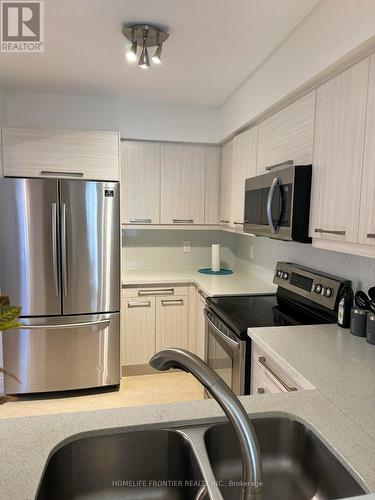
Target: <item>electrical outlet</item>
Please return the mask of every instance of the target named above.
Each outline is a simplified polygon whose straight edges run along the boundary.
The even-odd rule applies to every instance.
[[[254,259],[255,257],[255,247],[252,245],[250,245],[250,259]]]
[[[190,241],[183,241],[183,252],[185,253],[189,253],[191,250]]]

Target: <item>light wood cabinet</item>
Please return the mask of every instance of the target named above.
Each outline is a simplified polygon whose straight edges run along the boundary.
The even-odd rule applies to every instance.
[[[196,147],[184,145],[162,144],[161,149],[161,224],[204,224],[205,192],[205,148],[197,146]]]
[[[221,152],[221,148],[217,147],[205,147],[205,199],[204,222],[206,224],[212,224],[216,225],[219,224],[220,200],[220,172]]]
[[[121,218],[121,222],[127,224],[160,224],[160,193],[161,145],[157,143],[134,141],[124,141],[121,145],[122,155],[121,178],[121,197],[122,201],[121,206],[122,211]]]
[[[121,354],[122,365],[131,366],[141,364],[147,364],[155,351],[155,297],[132,298],[122,298],[122,315],[123,319],[122,326],[122,337]]]
[[[178,347],[195,352],[195,312],[196,308],[193,302],[195,290],[194,286],[164,285],[146,286],[126,288],[122,290],[121,309],[121,364],[123,368],[123,373],[129,375],[149,373],[151,370],[149,366],[149,360],[159,350],[170,347]]]
[[[362,191],[360,211],[360,218],[358,238],[359,244],[375,245],[375,153],[375,54],[370,59],[370,70],[368,96],[368,102],[366,124],[365,145],[362,184]]]
[[[314,143],[312,209],[310,229],[310,235],[314,238],[355,243],[358,239],[358,226],[360,207],[362,172],[369,69],[369,60],[365,59],[319,87],[316,96],[315,139]]]
[[[236,136],[233,140],[233,156],[232,177],[231,188],[232,192],[231,197],[231,225],[240,231],[243,231],[245,195],[245,180],[256,175],[257,163],[257,127],[253,127]]]
[[[231,215],[232,201],[232,179],[233,157],[233,141],[231,140],[225,144],[222,148],[221,159],[221,174],[220,197],[220,224],[225,225],[230,225],[232,217]]]
[[[181,296],[177,297],[165,296],[156,298],[156,352],[168,348],[173,348],[178,347],[184,349],[189,349],[188,312],[189,314],[187,297]]]
[[[95,131],[11,128],[4,127],[2,131],[3,170],[5,176],[30,177],[56,177],[79,178],[95,180],[119,180],[119,134],[115,132]]]
[[[258,141],[257,173],[265,173],[265,167],[291,160],[297,165],[311,164],[313,153],[314,127],[315,99],[315,90],[314,90],[263,121],[259,124]]]

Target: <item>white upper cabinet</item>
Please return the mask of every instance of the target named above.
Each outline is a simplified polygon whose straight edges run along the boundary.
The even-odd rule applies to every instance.
[[[312,91],[268,118],[259,124],[258,129],[258,148],[257,173],[263,173],[266,167],[291,160],[297,165],[312,164],[314,127],[315,97],[315,91]]]
[[[232,203],[231,199],[232,193],[232,177],[233,155],[233,141],[231,140],[225,144],[222,148],[221,159],[221,173],[220,196],[220,223],[223,225],[227,225],[231,224],[231,207]]]
[[[204,147],[198,146],[166,144],[161,144],[161,224],[204,224],[205,196],[205,170],[206,152]]]
[[[121,146],[122,150],[121,183],[121,189],[122,211],[121,222],[127,224],[160,224],[160,187],[161,161],[161,145],[157,143],[132,141],[124,141]]]
[[[364,244],[375,245],[375,154],[375,56],[373,55],[370,60],[370,71],[368,95],[368,104],[366,126],[364,161],[362,183],[362,193],[360,213],[360,219],[358,239],[359,243]]]
[[[220,171],[221,151],[221,147],[206,147],[205,174],[205,214],[204,218],[205,224],[219,224],[220,198]]]
[[[313,170],[312,220],[310,226],[310,235],[315,238],[357,243],[360,206],[362,172],[369,68],[369,59],[367,58],[324,84],[317,89],[316,104],[315,131]]]
[[[79,178],[97,180],[119,180],[119,134],[115,132],[97,131],[69,130],[10,128],[2,128],[3,152],[3,168],[5,176],[28,177],[56,177]]]
[[[232,192],[231,197],[231,224],[239,230],[243,230],[244,214],[245,190],[245,180],[256,175],[257,171],[257,137],[258,131],[257,127],[252,127],[233,138],[233,154],[232,177],[231,188]]]

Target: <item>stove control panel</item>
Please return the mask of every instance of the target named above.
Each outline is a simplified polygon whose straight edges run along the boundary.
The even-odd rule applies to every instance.
[[[273,282],[282,288],[287,289],[295,293],[332,310],[335,309],[337,299],[343,285],[349,281],[343,279],[290,263],[284,262],[278,262],[276,268]]]

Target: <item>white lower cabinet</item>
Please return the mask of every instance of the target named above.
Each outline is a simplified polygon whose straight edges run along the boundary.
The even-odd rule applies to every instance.
[[[139,298],[122,298],[123,331],[122,340],[122,364],[128,366],[143,364],[147,364],[152,356],[155,352],[155,297],[143,297]]]
[[[252,346],[251,375],[251,394],[279,393],[284,392],[290,392],[298,390],[304,390],[313,389],[313,386],[301,376],[296,377],[285,364],[281,363],[279,359],[276,361],[273,357],[266,353],[253,341]]]
[[[163,349],[176,347],[190,350],[194,350],[195,342],[191,341],[194,322],[190,322],[190,317],[195,309],[192,305],[190,289],[195,287],[184,286],[162,285],[153,287],[137,287],[123,289],[121,304],[121,364],[125,375],[150,373],[149,360],[155,353]]]
[[[156,352],[164,349],[177,347],[185,349],[189,349],[188,320],[188,300],[187,296],[177,296],[175,297],[167,296],[156,298]]]

